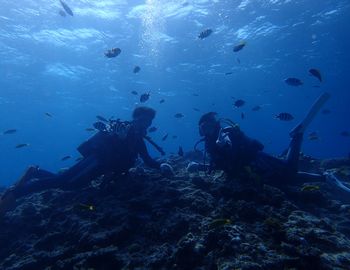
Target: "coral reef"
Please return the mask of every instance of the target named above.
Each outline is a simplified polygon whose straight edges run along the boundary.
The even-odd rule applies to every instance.
[[[153,171],[138,175],[106,176],[95,179],[78,190],[48,189],[28,195],[17,200],[14,206],[0,218],[0,269],[7,269],[191,269],[227,270],[236,269],[350,269],[350,205],[338,200],[326,183],[314,183],[306,185],[287,186],[283,189],[256,182],[256,178],[229,179],[219,171],[209,175],[202,173],[189,173],[184,169],[189,160],[185,158],[174,157],[169,160],[175,169],[175,176],[166,178]],[[308,165],[315,169],[322,161],[313,161]],[[327,162],[328,166],[337,166],[338,162]]]

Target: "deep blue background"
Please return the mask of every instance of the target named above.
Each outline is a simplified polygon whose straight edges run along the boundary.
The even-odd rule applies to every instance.
[[[190,150],[198,139],[197,124],[200,114],[212,110],[239,123],[247,134],[262,141],[267,152],[277,154],[286,148],[289,140],[288,132],[304,115],[317,96],[324,91],[330,92],[333,98],[324,106],[332,111],[329,115],[319,114],[306,133],[317,131],[320,139],[316,141],[305,140],[303,151],[317,157],[331,157],[348,155],[350,148],[350,138],[339,135],[344,130],[350,131],[349,87],[350,43],[350,3],[346,1],[281,1],[277,0],[209,1],[168,1],[164,0],[132,1],[118,1],[66,0],[76,16],[61,17],[58,13],[61,8],[59,1],[53,0],[20,1],[2,0],[0,6],[0,132],[16,127],[18,133],[10,135],[0,135],[0,185],[6,185],[14,182],[28,165],[36,164],[53,171],[72,165],[78,155],[75,148],[92,134],[84,130],[96,120],[95,115],[114,116],[129,120],[131,112],[138,103],[138,97],[131,94],[132,89],[142,93],[150,91],[152,96],[146,104],[159,111],[154,124],[159,130],[151,135],[158,143],[165,133],[169,133],[168,139],[160,144],[169,152],[176,152],[180,144],[186,150]],[[116,59],[104,58],[104,50],[117,46],[123,51]],[[290,112],[296,117],[293,122],[281,122],[273,117],[280,112]],[[321,84],[307,73],[312,66],[321,70],[325,81]],[[300,87],[290,87],[283,82],[286,77],[299,77],[305,84]],[[212,28],[215,33],[203,40],[197,39],[198,34],[206,28]],[[232,52],[233,46],[243,40],[247,42],[246,48],[237,53]],[[246,100],[246,104],[241,109],[234,108],[232,97]],[[30,143],[29,147],[18,149],[14,147],[20,143]],[[135,65],[139,65],[142,71],[138,74],[131,73]],[[174,113],[182,112],[186,116],[181,119],[174,118]],[[261,111],[255,112],[250,110],[256,105],[262,105]],[[71,160],[61,161],[62,156],[73,155]],[[241,111],[245,113],[245,120],[240,118]],[[45,112],[52,113],[52,118],[46,116]],[[160,104],[159,99],[165,99],[165,103]],[[234,74],[225,76],[226,71]]]

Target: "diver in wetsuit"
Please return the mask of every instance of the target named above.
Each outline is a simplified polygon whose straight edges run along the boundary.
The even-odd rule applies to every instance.
[[[263,177],[269,183],[274,185],[283,186],[288,183],[321,182],[326,182],[336,188],[340,193],[336,193],[345,200],[349,200],[350,186],[336,177],[335,173],[331,171],[326,171],[322,174],[318,174],[298,171],[298,165],[300,152],[304,131],[322,105],[329,97],[326,95],[321,95],[315,103],[303,121],[290,132],[291,140],[285,159],[280,159],[263,152],[263,145],[258,141],[247,136],[232,122],[226,119],[227,127],[222,127],[220,122],[217,118],[215,112],[210,112],[203,115],[199,121],[199,132],[205,143],[205,151],[210,155],[210,165],[202,165],[195,162],[190,162],[187,167],[188,172],[203,171],[217,169],[223,170],[229,176],[237,177],[245,171],[248,172],[251,170]]]
[[[133,112],[131,122],[111,121],[111,125],[106,125],[99,121],[96,126],[100,126],[100,131],[87,141],[82,144],[78,147],[78,151],[83,155],[83,159],[63,173],[55,174],[41,169],[37,166],[30,166],[25,173],[17,183],[6,191],[0,200],[0,213],[6,204],[6,200],[12,199],[12,200],[30,193],[50,188],[76,188],[86,183],[103,174],[113,173],[118,174],[127,173],[130,168],[133,167],[138,156],[142,158],[145,164],[149,167],[156,169],[160,169],[163,174],[167,175],[171,175],[173,171],[170,165],[166,163],[160,163],[150,157],[143,138],[150,139],[146,137],[147,131],[155,116],[156,111],[147,107],[138,107]]]
[[[199,121],[199,132],[204,138],[206,152],[209,154],[210,160],[209,170],[218,169],[225,171],[228,176],[238,176],[248,166],[255,170],[254,171],[271,179],[282,177],[285,179],[293,179],[296,175],[298,171],[298,163],[300,150],[303,137],[303,133],[297,132],[293,133],[291,142],[288,151],[286,159],[284,160],[269,155],[263,151],[264,146],[260,142],[245,135],[236,124],[229,122],[229,126],[222,127],[220,122],[217,118],[215,112],[210,112],[203,115]]]

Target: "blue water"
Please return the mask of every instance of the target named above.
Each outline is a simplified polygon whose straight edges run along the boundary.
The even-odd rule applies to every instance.
[[[203,0],[184,1],[176,0],[119,1],[115,0],[65,0],[73,11],[75,16],[60,17],[61,4],[55,0],[0,0],[0,132],[14,128],[18,130],[16,134],[0,135],[0,185],[12,184],[29,164],[37,164],[44,168],[54,171],[71,166],[79,155],[75,148],[93,134],[84,130],[96,120],[96,115],[129,119],[131,112],[139,102],[139,97],[129,93],[134,89],[140,94],[150,91],[151,97],[145,104],[158,110],[154,124],[159,130],[151,135],[168,153],[176,152],[180,144],[185,150],[190,150],[198,139],[197,122],[202,113],[214,111],[237,122],[248,135],[262,141],[267,152],[277,154],[286,148],[289,140],[288,133],[303,117],[317,96],[326,91],[333,95],[325,107],[332,112],[327,115],[319,114],[306,132],[318,131],[319,140],[311,141],[306,138],[303,147],[303,153],[323,158],[349,155],[350,149],[350,138],[339,134],[343,131],[350,131],[349,118],[350,112],[349,72],[350,58],[350,33],[347,29],[350,24],[350,1],[280,0],[207,1]],[[110,59],[104,58],[104,51],[117,46],[123,50],[118,57]],[[305,84],[300,87],[288,86],[283,80],[288,77],[299,77]],[[296,118],[290,122],[282,122],[273,117],[280,112],[289,112]],[[321,84],[307,73],[311,67],[321,70],[324,80]],[[198,34],[208,28],[213,29],[213,34],[202,40],[197,38]],[[233,98],[246,100],[246,104],[240,108],[233,108]],[[235,54],[233,46],[244,40],[247,46]],[[142,69],[137,75],[132,72],[135,65],[139,65]],[[186,116],[180,120],[173,117],[179,111]],[[256,113],[250,109],[256,105],[261,105],[262,109]],[[19,143],[28,143],[29,147],[15,148]],[[161,139],[165,133],[170,133],[168,139],[162,143]],[[72,155],[72,159],[65,161],[60,159],[67,155]],[[153,156],[158,155],[149,147]],[[240,119],[243,111],[246,118]],[[162,99],[166,99],[163,104],[158,103]]]

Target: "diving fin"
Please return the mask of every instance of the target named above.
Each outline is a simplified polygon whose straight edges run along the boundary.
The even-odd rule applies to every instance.
[[[328,100],[330,98],[330,94],[326,92],[322,94],[318,97],[318,98],[314,103],[309,111],[305,117],[296,127],[291,130],[290,135],[292,137],[297,133],[303,133],[315,117],[322,107]]]
[[[350,188],[345,185],[347,184],[345,184],[341,181],[335,176],[334,172],[325,172],[324,174],[326,177],[326,182],[328,182],[328,183],[336,186],[342,190],[347,192],[350,193]]]

